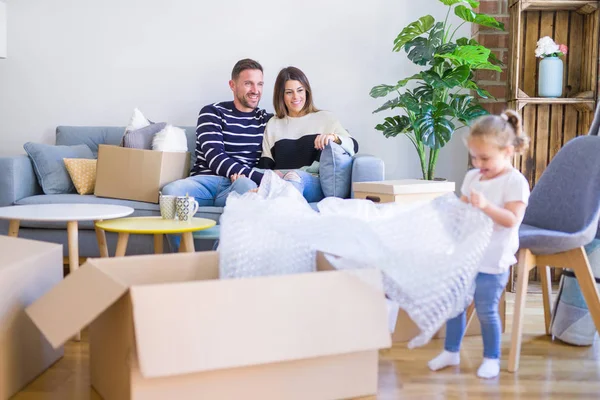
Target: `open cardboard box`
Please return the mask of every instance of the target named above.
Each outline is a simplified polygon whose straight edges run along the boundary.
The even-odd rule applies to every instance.
[[[103,197],[132,200],[154,203],[159,203],[159,192],[166,184],[189,176],[190,168],[190,152],[165,152],[150,150],[127,148],[109,145],[99,145],[95,190],[94,194],[99,197]]]
[[[59,347],[75,333],[89,324],[90,342],[91,384],[107,400],[136,399],[297,399],[344,399],[375,394],[377,390],[378,349],[391,347],[381,273],[377,270],[335,271],[320,253],[317,258],[318,272],[313,273],[241,279],[219,280],[219,261],[217,252],[199,252],[160,255],[91,259],[26,310],[28,314],[53,345]]]
[[[63,356],[63,347],[59,345],[54,348],[26,315],[25,308],[34,302],[62,280],[63,276],[62,251],[61,245],[4,236],[0,236],[0,400],[8,399]]]

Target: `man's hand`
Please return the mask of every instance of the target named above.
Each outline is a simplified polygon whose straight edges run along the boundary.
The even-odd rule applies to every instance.
[[[483,210],[487,207],[489,203],[483,194],[478,191],[472,189],[471,191],[470,200],[471,204],[475,207],[480,209]]]
[[[245,177],[245,175],[243,174],[232,174],[230,177],[230,179],[232,183],[236,181],[237,179],[241,177]]]
[[[284,176],[284,174],[279,170],[273,170],[273,172],[275,172],[279,178],[283,178]]]
[[[325,149],[323,148],[332,141],[337,142],[335,141],[339,141],[339,137],[337,135],[333,134],[319,134],[315,139],[314,145],[316,149],[321,150]]]

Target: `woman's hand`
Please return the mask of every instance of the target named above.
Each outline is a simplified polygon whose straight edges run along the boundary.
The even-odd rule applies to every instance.
[[[339,136],[335,134],[319,134],[315,139],[314,146],[315,144],[315,149],[321,150],[325,149],[323,148],[332,141],[337,142],[339,141]]]

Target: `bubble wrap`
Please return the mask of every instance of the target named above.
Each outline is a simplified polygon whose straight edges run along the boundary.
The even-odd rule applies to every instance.
[[[472,300],[475,278],[484,249],[488,245],[492,231],[492,221],[480,211],[462,202],[452,194],[440,197],[432,201],[408,206],[396,203],[376,204],[366,200],[327,198],[318,204],[319,212],[313,210],[296,189],[268,170],[257,193],[231,194],[221,218],[220,259],[221,278],[251,277],[311,272],[316,270],[316,251],[328,253],[328,259],[336,269],[377,268],[383,271],[385,294],[403,308],[420,329],[420,334],[409,342],[410,348],[425,345],[446,321],[462,312]]]

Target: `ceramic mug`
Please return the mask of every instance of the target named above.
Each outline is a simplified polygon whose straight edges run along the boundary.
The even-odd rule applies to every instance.
[[[178,196],[176,199],[176,215],[178,220],[190,222],[198,210],[199,206],[198,202],[192,197],[186,196]]]
[[[162,195],[162,193],[159,197],[160,214],[163,219],[177,219],[176,208],[176,204],[177,196],[167,195]]]

